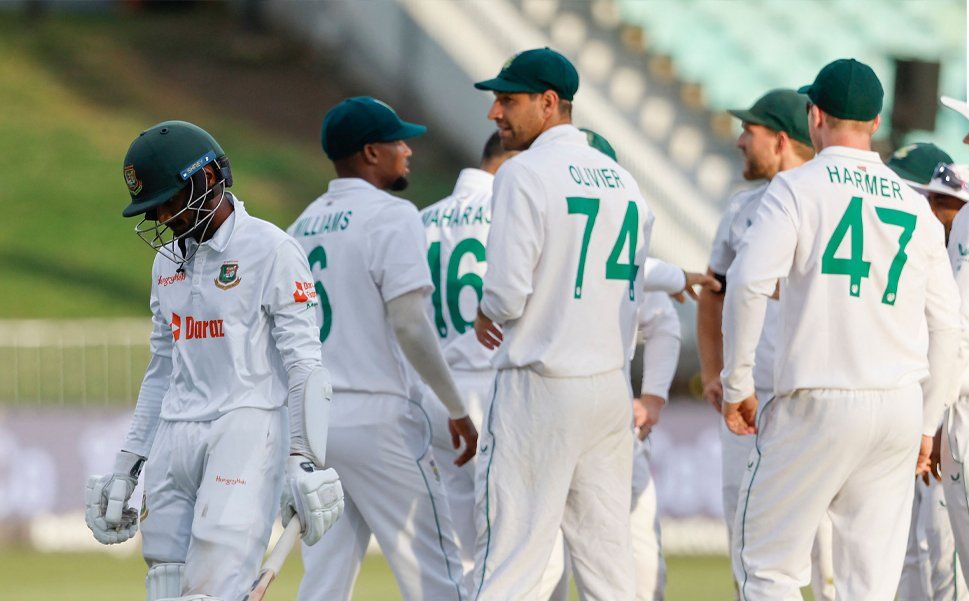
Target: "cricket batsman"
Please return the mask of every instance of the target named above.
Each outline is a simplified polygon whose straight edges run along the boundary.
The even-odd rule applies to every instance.
[[[774,176],[730,269],[724,309],[723,417],[732,432],[757,436],[742,485],[734,530],[734,574],[743,600],[800,600],[799,575],[810,554],[813,537],[826,511],[832,520],[837,599],[893,600],[903,564],[913,498],[914,474],[928,472],[933,438],[958,375],[960,322],[953,310],[959,296],[943,247],[945,234],[924,200],[892,172],[871,149],[871,137],[879,126],[884,88],[870,67],[853,59],[840,59],[823,67],[813,83],[799,90],[809,97],[808,120],[810,136],[818,155],[803,166]],[[780,315],[773,393],[759,412],[752,370],[768,297],[773,295],[780,278]]]
[[[322,366],[314,310],[317,298],[299,293],[311,278],[304,254],[294,240],[273,225],[249,215],[242,201],[227,190],[233,183],[229,160],[219,143],[203,129],[183,121],[164,121],[144,131],[133,141],[125,157],[123,174],[131,198],[122,215],[142,218],[135,231],[157,252],[153,265],[150,304],[152,314],[151,355],[130,428],[116,459],[113,474],[89,477],[86,490],[86,521],[98,542],[118,544],[134,536],[140,522],[147,573],[147,600],[177,599],[238,601],[248,590],[265,552],[283,486],[290,489],[286,512],[298,514],[304,542],[314,545],[341,514],[344,496],[335,471],[322,469],[322,461],[310,451],[303,407],[330,403],[330,378]],[[145,482],[140,521],[128,501],[144,466]]]

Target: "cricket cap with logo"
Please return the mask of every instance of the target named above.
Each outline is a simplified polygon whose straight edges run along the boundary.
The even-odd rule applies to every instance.
[[[475,83],[474,87],[480,90],[508,93],[543,93],[548,90],[554,90],[562,99],[572,101],[579,86],[579,75],[572,63],[565,56],[554,50],[547,47],[523,51],[515,55],[505,63],[497,77]]]
[[[950,155],[934,144],[930,143],[914,143],[899,148],[891,156],[886,165],[890,168],[910,186],[923,191],[926,185],[930,182],[939,164],[951,164],[953,160]]]
[[[933,175],[928,184],[923,189],[927,192],[933,192],[957,198],[964,202],[969,202],[969,165],[961,164],[953,164],[941,163],[935,169]]]
[[[321,143],[326,156],[335,162],[350,156],[361,150],[368,144],[399,141],[423,135],[428,130],[425,126],[403,121],[391,106],[370,96],[359,96],[346,99],[331,108],[325,115],[321,129]]]
[[[812,103],[829,115],[846,120],[869,121],[874,120],[882,110],[884,93],[882,85],[874,71],[869,66],[854,59],[838,59],[823,67],[812,84],[800,88],[798,92],[806,94]]]
[[[231,172],[225,153],[217,141],[206,131],[192,123],[174,120],[160,123],[142,132],[131,144],[124,159],[123,174],[130,196],[130,203],[123,211],[123,217],[131,217],[143,214],[164,203],[188,184],[193,176],[209,164],[214,163],[219,177],[224,179],[226,187],[232,186]]]
[[[806,110],[808,103],[808,97],[790,89],[774,89],[761,96],[749,109],[739,109],[729,110],[728,113],[746,123],[763,126],[778,132],[785,132],[790,138],[808,146],[812,145],[809,134]]]

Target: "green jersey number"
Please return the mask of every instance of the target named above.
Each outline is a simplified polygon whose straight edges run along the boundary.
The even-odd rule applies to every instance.
[[[434,287],[432,298],[435,322],[440,338],[446,338],[448,331],[444,308],[445,300],[448,314],[456,332],[462,334],[473,325],[474,316],[469,320],[462,315],[459,301],[462,289],[469,287],[474,290],[479,304],[483,295],[483,279],[478,274],[471,272],[459,275],[461,263],[465,255],[470,254],[478,262],[486,261],[486,250],[484,244],[476,238],[468,238],[459,242],[455,247],[448,261],[445,282],[441,283],[442,263],[441,242],[433,242],[428,249],[428,261]]]
[[[605,264],[605,279],[624,280],[629,282],[629,300],[635,300],[635,280],[639,267],[634,263],[638,240],[639,222],[638,208],[635,202],[628,201],[626,212],[615,242]],[[568,214],[573,215],[585,215],[586,217],[574,287],[574,298],[578,299],[582,298],[588,248],[600,205],[600,199],[585,197],[567,197]],[[627,250],[626,255],[627,263],[620,263],[624,248]]]
[[[849,294],[854,297],[859,297],[862,279],[869,278],[871,263],[862,259],[864,244],[864,225],[862,219],[862,197],[852,197],[845,212],[836,227],[822,255],[821,272],[825,274],[849,276]],[[917,221],[916,215],[893,209],[876,207],[876,215],[882,223],[902,228],[898,241],[899,248],[889,268],[887,285],[882,296],[882,304],[895,305],[899,280],[908,257],[905,250],[911,240]],[[839,258],[835,256],[845,237],[850,235],[850,254],[848,258]]]
[[[319,336],[321,343],[326,341],[330,333],[332,325],[332,309],[329,298],[321,281],[315,279],[314,286],[317,293],[322,313],[322,323]],[[327,256],[325,250],[322,246],[317,246],[309,253],[308,258],[311,271],[316,265],[321,270],[327,268]]]

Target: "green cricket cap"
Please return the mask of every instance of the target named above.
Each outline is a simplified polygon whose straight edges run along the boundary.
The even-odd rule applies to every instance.
[[[764,126],[778,132],[783,131],[791,138],[808,146],[812,145],[809,133],[807,116],[806,111],[808,103],[808,97],[790,89],[776,89],[766,93],[761,97],[748,109],[739,109],[729,110],[728,113],[744,122]]]
[[[882,111],[884,90],[876,74],[869,66],[854,59],[838,59],[823,67],[812,84],[801,87],[798,92],[806,94],[812,103],[831,116],[842,119],[862,121],[871,121]]]
[[[123,217],[131,217],[142,214],[162,204],[187,185],[192,175],[226,154],[218,142],[207,132],[194,124],[182,121],[164,121],[142,132],[131,144],[124,159],[123,174],[130,196],[130,203],[123,211]]]
[[[611,144],[604,137],[592,130],[585,128],[579,128],[586,136],[589,145],[597,150],[610,157],[612,160],[617,161],[617,156],[615,151]]]
[[[579,75],[572,63],[564,55],[546,47],[523,51],[509,59],[495,78],[475,83],[474,87],[480,90],[509,93],[542,93],[550,89],[555,91],[562,99],[571,101],[579,87]]]
[[[367,144],[404,140],[423,135],[428,130],[425,126],[403,121],[388,104],[369,96],[350,97],[333,107],[325,115],[321,129],[321,142],[323,150],[331,160],[336,161],[350,156],[359,151]]]
[[[949,164],[953,163],[951,156],[933,143],[914,143],[900,148],[893,153],[886,165],[907,182],[923,186],[929,184],[935,172],[936,168],[940,163]]]

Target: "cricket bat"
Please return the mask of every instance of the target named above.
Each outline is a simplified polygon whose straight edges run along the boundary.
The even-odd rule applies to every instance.
[[[270,585],[279,573],[287,557],[300,537],[300,525],[298,517],[294,515],[263,564],[263,568],[243,601],[262,601]]]

